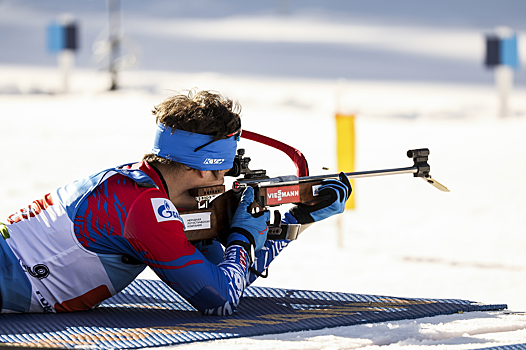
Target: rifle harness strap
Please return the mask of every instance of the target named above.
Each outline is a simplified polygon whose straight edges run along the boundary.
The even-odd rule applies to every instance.
[[[267,278],[268,276],[268,267],[266,268],[264,272],[266,274],[263,274],[261,273],[251,266],[249,270],[257,276],[263,278]]]

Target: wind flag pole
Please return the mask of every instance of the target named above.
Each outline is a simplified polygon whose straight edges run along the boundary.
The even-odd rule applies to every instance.
[[[110,90],[113,91],[118,89],[118,75],[117,58],[119,55],[120,42],[121,38],[120,27],[120,0],[108,0],[109,22],[109,38],[108,40],[110,45],[109,64],[109,70],[111,81]]]

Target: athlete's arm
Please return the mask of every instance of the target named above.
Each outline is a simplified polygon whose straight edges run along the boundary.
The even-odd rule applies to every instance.
[[[268,268],[271,263],[291,241],[287,240],[267,240],[265,243],[263,248],[255,253],[254,261],[249,270],[248,279],[248,285],[252,284],[259,276],[263,275]],[[292,222],[290,220],[290,216],[283,215],[281,221],[282,224],[286,224],[297,223],[296,221]]]
[[[182,222],[173,204],[166,198],[153,198],[160,192],[153,190],[144,192],[135,200],[128,213],[125,225],[124,237],[134,249],[134,257],[150,266],[159,277],[172,288],[191,303],[196,309],[205,314],[228,315],[232,313],[239,301],[247,282],[247,269],[249,262],[249,257],[244,248],[234,245],[226,249],[223,259],[219,264],[215,265],[206,259],[200,251],[187,241]]]

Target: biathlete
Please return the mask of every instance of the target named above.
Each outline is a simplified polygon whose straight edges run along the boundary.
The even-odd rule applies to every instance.
[[[148,266],[169,286],[204,315],[230,315],[237,306],[245,288],[258,277],[250,271],[250,265],[261,274],[289,242],[285,240],[266,240],[269,211],[252,215],[246,209],[254,199],[251,186],[245,190],[232,222],[230,233],[223,241],[224,247],[217,240],[211,245],[192,244],[185,237],[184,224],[178,212],[196,208],[197,203],[189,193],[189,189],[223,184],[225,173],[232,167],[241,130],[240,105],[213,92],[202,92],[175,95],[155,107],[153,111],[158,126],[152,151],[139,162],[104,170],[60,188],[8,217],[0,227],[0,300],[2,313],[44,313],[67,312],[91,309],[125,288]],[[326,180],[318,191],[330,198],[315,207],[296,205],[282,217],[282,222],[305,224],[314,222],[342,212],[352,189],[346,177],[341,175],[340,180]]]

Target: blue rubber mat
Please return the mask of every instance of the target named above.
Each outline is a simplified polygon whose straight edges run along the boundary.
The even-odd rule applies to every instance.
[[[170,345],[207,340],[281,333],[295,331],[409,319],[471,311],[501,310],[507,308],[505,304],[488,305],[462,300],[393,298],[382,296],[280,289],[260,287],[248,287],[235,314],[227,317],[211,316],[202,316],[183,299],[160,281],[152,280],[136,280],[122,292],[104,302],[98,309],[82,312],[55,314],[12,314],[0,315],[0,343],[19,346],[41,346],[86,349],[138,348]]]
[[[526,343],[522,344],[506,345],[500,346],[486,348],[482,348],[478,350],[526,350]]]

